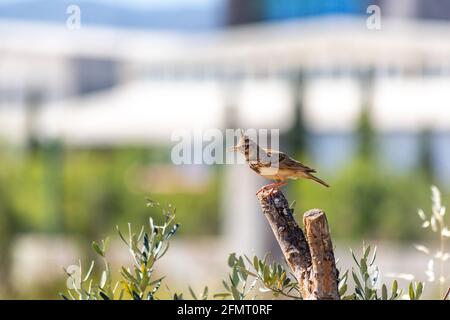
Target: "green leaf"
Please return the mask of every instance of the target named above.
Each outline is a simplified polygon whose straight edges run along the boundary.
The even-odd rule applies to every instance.
[[[245,264],[243,259],[241,255],[238,260],[237,258],[237,261],[240,267],[245,268]]]
[[[215,298],[220,298],[224,299],[230,296],[230,293],[217,293],[212,296]]]
[[[360,272],[362,277],[366,280],[368,279],[366,279],[368,276],[367,272],[368,268],[366,262],[366,260],[365,259],[361,259],[360,266]]]
[[[144,244],[145,252],[149,252],[150,247],[149,244],[149,239],[147,233],[144,233],[143,244]]]
[[[373,294],[373,290],[370,289],[366,287],[364,289],[364,294],[365,292],[364,296],[365,300],[371,300],[372,294]]]
[[[377,253],[377,246],[375,246],[374,249],[374,251],[371,259],[369,264],[370,264],[371,267],[374,263],[376,259]]]
[[[239,269],[241,273],[243,273],[247,275],[249,275],[253,277],[259,277],[256,274],[246,269],[243,269],[241,268]],[[246,280],[246,279],[247,278],[243,279]]]
[[[147,199],[147,201],[146,206],[149,207],[154,207],[159,205],[158,203],[150,199]]]
[[[409,285],[408,292],[409,290],[408,294],[409,293],[410,300],[415,300],[415,294],[413,286],[413,283],[410,283]]]
[[[107,236],[104,240],[102,240],[103,247],[102,249],[104,250],[102,250],[105,254],[105,252],[109,246],[110,240],[109,236],[108,238]]]
[[[172,236],[175,234],[179,227],[179,224],[175,224],[166,236],[165,239],[167,240]]]
[[[232,274],[231,281],[233,285],[233,286],[237,286],[238,285],[240,280],[238,271],[236,266],[235,266],[232,271]]]
[[[90,266],[87,272],[85,278],[84,276],[83,282],[87,281],[89,278],[93,270],[94,265],[94,261],[92,261]]]
[[[253,261],[253,265],[257,273],[259,270],[259,261],[257,256],[254,256]]]
[[[387,288],[385,284],[383,284],[382,287],[382,300],[387,300],[388,298]]]
[[[245,269],[243,270],[239,267],[237,265],[237,268],[238,272],[237,272],[239,279],[241,282],[245,283],[248,277],[248,274],[244,271],[246,271]]]
[[[161,277],[155,280],[150,282],[148,285],[148,286],[152,286],[156,284],[163,282],[161,281],[166,277],[164,276]]]
[[[268,266],[266,265],[264,268],[263,278],[264,282],[268,282],[270,278],[270,276],[269,271],[270,271]]]
[[[355,287],[355,291],[358,296],[362,299],[364,299],[364,294],[360,288],[359,287]]]
[[[155,228],[153,220],[154,219],[150,217],[149,220],[149,224],[150,230],[152,233]]]
[[[129,239],[129,244],[132,245],[133,243],[132,237],[133,237],[131,226],[131,223],[128,223],[128,227]]]
[[[107,271],[103,271],[101,277],[101,279],[99,285],[100,288],[104,288],[107,282],[108,278],[108,273]]]
[[[101,291],[100,290],[99,294],[102,298],[104,300],[110,300],[110,299],[106,294]]]
[[[118,300],[123,300],[124,292],[125,292],[124,289],[121,289],[119,295]]]
[[[232,286],[231,288],[231,292],[234,300],[241,300],[241,296],[239,292],[235,286]]]
[[[154,255],[158,255],[158,254],[160,251],[162,247],[164,242],[163,241],[159,241],[161,242],[158,242],[154,248],[153,253],[154,251]]]
[[[132,293],[133,300],[142,300],[138,293],[134,291]]]
[[[227,291],[231,291],[231,290],[226,281],[224,280],[223,279],[222,283],[224,287]]]
[[[193,290],[190,285],[188,288],[191,295],[194,299],[194,300],[198,300],[198,299]]]
[[[130,272],[128,272],[128,270],[124,267],[122,267],[121,270],[122,272],[121,273],[125,279],[131,282],[136,283],[137,281],[137,279],[132,276]]]
[[[236,254],[235,253],[231,253],[228,258],[228,265],[230,268],[234,266],[236,258]]]
[[[270,254],[269,252],[265,254],[263,260],[263,264],[266,265]]]
[[[183,295],[181,294],[177,294],[175,293],[173,297],[173,300],[183,300]]]
[[[366,261],[368,257],[371,249],[370,245],[365,249],[364,254],[364,258]]]
[[[360,266],[358,261],[352,249],[350,247],[350,250],[352,257],[353,258],[355,262],[359,269]]]
[[[391,299],[395,299],[397,296],[398,287],[398,283],[397,280],[394,280],[392,285],[391,294]]]
[[[68,297],[61,293],[59,295],[65,300],[70,300]]]
[[[129,246],[128,242],[126,241],[120,230],[118,226],[116,224],[116,229],[119,235],[119,236],[124,243],[128,246]]]
[[[294,200],[289,207],[292,211],[294,211],[296,206],[296,200]]]
[[[145,229],[144,226],[142,226],[139,234],[137,238],[138,242],[140,240],[143,234]]]
[[[92,243],[92,247],[95,252],[101,256],[104,257],[104,253],[103,250],[102,250],[97,242],[93,241]]]
[[[423,292],[423,284],[422,282],[418,282],[416,289],[416,291],[415,296],[416,300],[420,299],[421,296]]]
[[[352,269],[352,273],[353,279],[358,288],[362,289],[361,283],[355,272]]]
[[[208,286],[205,286],[204,290],[202,294],[202,298],[203,300],[207,300],[208,296]]]
[[[349,270],[346,270],[346,271],[341,277],[339,281],[345,283],[347,282],[348,274]]]
[[[343,284],[339,290],[339,294],[341,297],[346,293],[347,289],[347,284],[344,284],[344,286]]]
[[[159,259],[163,257],[167,252],[169,248],[170,244],[171,243],[167,242],[165,247],[159,254],[156,258],[157,259]]]

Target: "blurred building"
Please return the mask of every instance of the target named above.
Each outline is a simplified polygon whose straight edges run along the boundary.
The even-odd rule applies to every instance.
[[[345,160],[342,156],[323,156],[324,149],[351,155],[351,141],[341,135],[352,131],[358,118],[361,102],[360,82],[367,70],[374,70],[373,121],[379,130],[387,132],[396,131],[417,132],[427,128],[446,132],[448,127],[446,86],[449,72],[449,44],[441,40],[448,36],[449,27],[445,16],[436,12],[446,12],[446,1],[433,1],[425,7],[420,1],[375,1],[382,8],[383,28],[379,31],[367,30],[365,24],[367,1],[245,1],[213,1],[209,4],[192,0],[193,5],[179,25],[173,24],[174,16],[184,7],[159,5],[141,8],[129,6],[127,10],[108,2],[79,2],[82,9],[82,29],[70,30],[65,27],[67,1],[37,1],[1,4],[1,24],[0,99],[3,139],[19,142],[26,137],[27,104],[40,104],[38,131],[44,137],[61,138],[73,143],[119,143],[152,140],[155,134],[165,141],[174,127],[224,127],[229,124],[225,118],[229,101],[233,100],[242,126],[276,127],[288,132],[291,125],[294,105],[291,80],[301,73],[304,78],[304,111],[308,128],[319,140],[316,159],[338,158],[337,165]],[[170,124],[171,115],[186,109],[185,103],[197,107],[182,117],[180,121]],[[336,95],[332,100],[335,107],[330,107],[329,98],[322,95],[323,90]],[[170,97],[163,90],[181,90]],[[399,150],[397,146],[385,148],[388,158],[391,150]],[[145,24],[140,16],[146,16],[153,24]],[[445,143],[445,138],[436,137],[437,144]],[[414,150],[413,145],[399,149]],[[333,137],[322,138],[328,131]],[[165,107],[152,108],[155,103]],[[25,5],[32,9],[22,10]]]
[[[302,114],[311,142],[311,153],[316,164],[332,172],[354,155],[354,132],[363,105],[370,104],[373,124],[380,134],[380,148],[382,156],[399,170],[409,170],[417,165],[420,147],[419,136],[424,129],[432,131],[431,146],[436,177],[448,185],[450,176],[450,43],[442,40],[450,37],[450,15],[446,1],[378,1],[319,1],[271,0],[253,1],[218,0],[210,2],[189,0],[193,7],[165,5],[136,7],[105,1],[80,1],[82,28],[70,31],[65,26],[67,1],[36,1],[0,4],[0,133],[1,140],[20,145],[30,136],[30,125],[37,140],[57,139],[71,146],[113,146],[129,144],[170,143],[170,134],[178,128],[195,129],[238,127],[279,128],[285,134],[292,130],[298,116]],[[260,230],[265,227],[252,192],[263,182],[240,168],[229,168],[225,183],[224,199],[234,195],[234,202],[224,204],[226,234],[245,252],[262,252],[271,244]],[[374,3],[382,8],[382,28],[378,31],[366,29],[366,7]],[[243,181],[238,185],[232,184],[237,176]],[[248,214],[243,217],[238,215],[243,209]],[[252,231],[246,226],[257,226]]]

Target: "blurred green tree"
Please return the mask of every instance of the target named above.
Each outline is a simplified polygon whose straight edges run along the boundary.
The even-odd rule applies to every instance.
[[[421,170],[425,179],[431,184],[433,180],[433,170],[432,147],[432,133],[430,129],[423,129],[419,134],[419,170]]]
[[[328,190],[308,183],[295,183],[295,198],[301,197],[298,207],[303,211],[313,207],[321,207],[326,211],[333,229],[334,236],[353,240],[368,237],[378,237],[402,240],[423,236],[420,232],[415,216],[416,208],[426,204],[426,195],[431,180],[420,171],[408,173],[403,175],[387,168],[376,156],[376,133],[371,122],[371,113],[370,100],[366,99],[362,109],[356,131],[357,139],[356,156],[340,171],[329,181],[332,189]],[[365,81],[366,94],[370,96],[370,77]]]

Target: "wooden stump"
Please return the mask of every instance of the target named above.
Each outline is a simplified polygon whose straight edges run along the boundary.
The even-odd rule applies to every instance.
[[[287,262],[298,282],[301,295],[303,299],[321,300],[324,299],[339,300],[338,283],[338,272],[336,268],[331,238],[325,213],[319,209],[314,209],[309,211],[304,214],[303,220],[306,236],[296,222],[293,216],[293,212],[282,192],[277,189],[272,192],[264,191],[258,194],[258,199],[260,202],[262,210],[270,225],[284,255]]]

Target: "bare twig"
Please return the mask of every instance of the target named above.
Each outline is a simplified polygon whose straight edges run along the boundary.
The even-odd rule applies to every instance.
[[[449,287],[443,299],[443,300],[447,300],[449,298],[450,294],[450,287]]]

